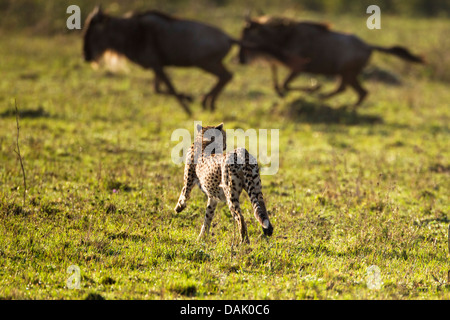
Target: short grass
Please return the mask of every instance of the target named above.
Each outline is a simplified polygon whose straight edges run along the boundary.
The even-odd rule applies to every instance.
[[[356,114],[343,107],[357,98],[351,90],[325,103],[301,93],[292,93],[282,100],[272,90],[269,69],[263,64],[241,66],[235,62],[236,48],[225,61],[235,78],[221,95],[216,113],[202,111],[199,103],[201,95],[211,87],[215,78],[195,69],[168,69],[176,87],[197,97],[192,106],[195,116],[189,120],[172,97],[154,95],[151,73],[129,64],[129,72],[113,74],[103,70],[95,71],[82,61],[80,34],[76,32],[46,37],[25,33],[9,34],[3,29],[0,42],[0,208],[0,298],[9,299],[450,299],[447,273],[450,269],[447,232],[449,223],[449,141],[450,99],[448,65],[448,20],[412,19],[405,17],[384,17],[382,31],[370,31],[365,28],[365,16],[325,16],[285,10],[286,15],[330,20],[338,30],[356,33],[376,44],[401,44],[428,55],[429,66],[413,66],[379,53],[374,54],[372,65],[392,73],[403,81],[400,87],[368,79],[363,83],[372,93]],[[237,229],[225,204],[218,207],[209,239],[197,241],[207,200],[196,188],[186,210],[177,215],[173,210],[183,183],[183,166],[171,162],[171,150],[179,141],[171,141],[171,133],[180,127],[193,133],[193,120],[201,120],[205,124],[225,123],[225,128],[280,129],[280,168],[276,175],[262,177],[267,206],[275,229],[273,237],[266,240],[253,217],[247,196],[242,194],[243,210],[249,229],[250,245],[239,245]],[[225,7],[220,11],[211,11],[208,19],[200,13],[199,20],[212,21],[237,38],[242,24],[241,12]],[[22,201],[23,187],[20,164],[14,151],[16,139],[15,98],[20,111],[20,146],[24,161],[28,188],[24,205]],[[380,267],[382,288],[372,291],[367,285],[367,268],[372,265]],[[80,289],[69,289],[67,268],[76,264],[81,270]],[[336,85],[332,80],[316,77],[328,91]],[[310,77],[306,76],[296,81],[307,85]]]

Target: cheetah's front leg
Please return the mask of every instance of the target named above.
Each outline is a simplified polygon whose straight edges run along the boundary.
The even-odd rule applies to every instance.
[[[189,198],[191,192],[193,187],[194,187],[198,180],[195,171],[195,164],[192,158],[193,154],[190,150],[187,155],[185,168],[184,173],[184,185],[180,195],[179,199],[175,208],[174,209],[178,214],[185,209],[187,204],[186,203]]]
[[[185,179],[185,183],[180,195],[179,199],[175,208],[174,208],[177,213],[181,212],[186,208],[187,204],[187,200],[189,199],[192,189],[195,185],[197,183],[197,179],[195,178],[187,178],[189,179]]]
[[[194,184],[192,184],[192,186],[186,185],[183,188],[180,195],[179,199],[175,208],[173,209],[178,213],[179,213],[183,211],[186,208],[187,204],[187,199],[188,201],[190,191],[192,188]]]

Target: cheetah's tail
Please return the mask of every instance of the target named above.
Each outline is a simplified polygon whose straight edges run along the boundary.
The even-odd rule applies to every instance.
[[[266,208],[262,193],[257,194],[259,195],[254,194],[250,197],[252,204],[254,212],[254,215],[257,220],[261,225],[263,229],[264,234],[268,236],[271,236],[273,232],[273,227],[269,219]]]
[[[269,219],[264,200],[261,188],[261,183],[258,165],[252,166],[252,170],[248,170],[244,175],[246,188],[250,198],[256,220],[259,222],[263,229],[264,235],[271,236],[273,232],[273,227]]]

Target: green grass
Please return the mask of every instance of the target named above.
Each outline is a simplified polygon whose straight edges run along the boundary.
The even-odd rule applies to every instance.
[[[448,20],[384,17],[381,32],[365,29],[365,16],[326,16],[293,10],[286,15],[332,20],[335,29],[355,33],[375,44],[402,44],[427,55],[430,65],[413,66],[379,53],[374,54],[371,64],[401,77],[404,84],[398,87],[366,79],[364,86],[371,92],[366,103],[354,114],[342,107],[355,101],[355,94],[349,91],[325,103],[301,93],[292,93],[284,99],[278,98],[272,89],[269,68],[261,64],[242,66],[235,62],[236,47],[225,62],[235,76],[221,96],[215,113],[202,112],[199,97],[210,88],[215,78],[195,69],[168,69],[174,83],[180,91],[193,93],[197,98],[191,107],[196,115],[189,120],[173,98],[153,94],[152,73],[129,64],[129,73],[111,74],[105,71],[95,71],[82,61],[80,34],[76,32],[46,37],[1,31],[0,46],[0,210],[0,299],[177,299],[449,299],[447,229],[449,222],[449,107],[448,72],[449,42],[443,41],[450,26]],[[265,197],[275,231],[272,238],[265,239],[253,216],[248,198],[244,193],[241,198],[251,245],[238,245],[238,233],[225,204],[218,205],[209,240],[197,242],[207,201],[199,189],[195,189],[187,209],[178,215],[173,211],[183,182],[183,166],[171,163],[171,150],[178,142],[170,141],[173,130],[183,128],[193,132],[193,120],[201,120],[205,124],[225,123],[225,128],[280,129],[280,169],[275,176],[262,176]],[[241,11],[226,6],[220,11],[211,11],[209,20],[237,38],[242,24]],[[22,202],[23,185],[20,164],[15,153],[16,129],[14,98],[20,110],[20,146],[24,160],[28,188],[25,206]],[[380,290],[370,290],[366,284],[366,271],[371,264],[380,267],[383,284]],[[69,265],[78,265],[81,271],[81,289],[68,289]],[[331,80],[317,77],[327,92],[337,84]],[[307,84],[310,77],[304,76],[295,82]]]

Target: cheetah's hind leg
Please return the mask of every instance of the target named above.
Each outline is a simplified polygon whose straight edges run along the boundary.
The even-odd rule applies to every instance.
[[[215,211],[218,202],[212,198],[208,198],[208,202],[206,210],[204,222],[202,226],[201,231],[197,239],[197,241],[199,241],[207,235],[209,235],[209,232],[212,220],[214,216]]]
[[[236,222],[237,222],[240,234],[240,242],[249,244],[250,243],[247,231],[247,227],[243,216],[241,210],[239,200],[239,196],[241,192],[242,188],[237,185],[235,181],[231,177],[223,186],[224,192],[226,196],[228,206],[232,215]]]

